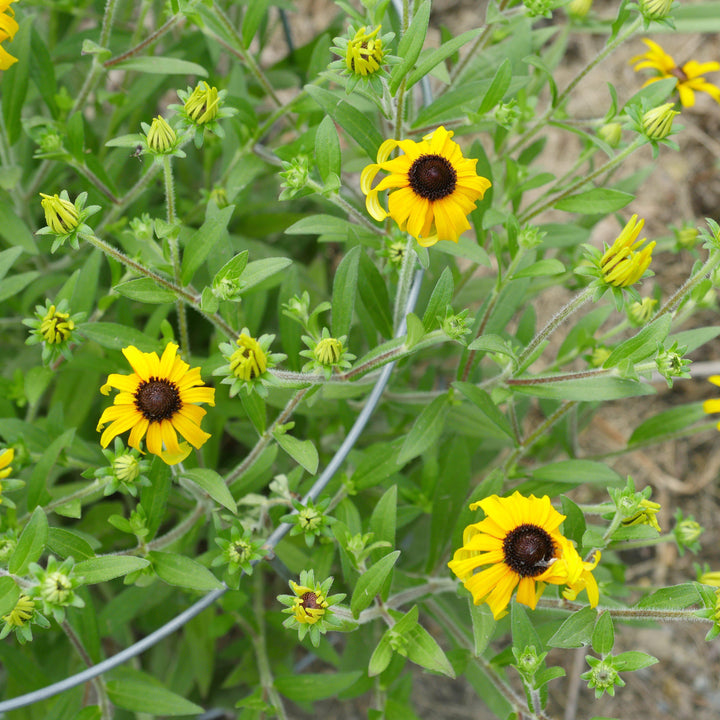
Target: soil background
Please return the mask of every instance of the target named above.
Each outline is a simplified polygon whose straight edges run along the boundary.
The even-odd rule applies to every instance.
[[[655,720],[717,720],[720,716],[720,643],[703,641],[709,625],[678,623],[648,629],[617,624],[615,653],[627,650],[644,650],[661,661],[651,668],[623,675],[628,685],[597,701],[578,676],[587,669],[585,649],[552,651],[547,664],[564,666],[568,676],[550,683],[549,716],[555,720],[584,720],[600,716],[629,720],[650,715]],[[710,431],[605,461],[623,475],[632,475],[638,487],[653,486],[652,498],[663,505],[658,521],[664,530],[673,528],[676,507],[697,520],[704,528],[701,554],[680,556],[674,544],[668,543],[628,554],[628,584],[671,585],[697,579],[697,564],[720,570],[720,536],[718,478],[720,471],[720,445],[717,432]],[[651,238],[666,236],[687,220],[701,227],[706,216],[720,221],[720,107],[708,95],[696,93],[697,103],[675,120],[685,128],[674,138],[680,147],[679,153],[662,146],[655,168],[624,215],[635,212],[646,219],[644,234]],[[606,403],[579,439],[580,456],[592,456],[623,448],[633,428],[645,419],[674,405],[706,399],[714,393],[706,378],[720,371],[720,340],[714,340],[693,353],[692,379],[676,381],[672,390],[659,381],[656,396]],[[574,91],[570,104],[572,117],[603,118],[609,104],[608,80],[616,86],[621,106],[650,75],[633,72],[629,59],[645,50],[640,34],[595,68]],[[453,681],[417,670],[411,698],[418,716],[424,720],[483,720],[495,717],[463,678]],[[483,24],[486,2],[474,0],[434,0],[427,45],[437,46],[441,24],[456,34]],[[720,36],[667,33],[652,36],[681,64],[692,58],[704,62],[720,59]],[[299,0],[289,18],[296,43],[300,46],[325,29],[338,8],[328,0]],[[565,61],[554,76],[560,90],[604,47],[604,36],[576,32],[571,38]],[[688,251],[678,254],[655,252],[652,267],[665,299],[686,279],[694,259]],[[550,129],[546,148],[538,163],[544,169],[560,175],[574,164],[580,145],[574,135]],[[367,717],[367,706],[329,701],[317,703],[312,716],[290,707],[292,717],[353,720]],[[617,236],[618,222],[611,217],[596,226],[591,241],[598,247]],[[564,289],[558,289],[555,298],[544,293],[542,307],[538,307],[538,326],[565,301]],[[682,329],[719,324],[716,308],[697,313]],[[596,0],[591,11],[601,18],[615,18],[617,0]],[[648,164],[648,146],[623,164],[622,176]],[[272,61],[273,50],[269,47],[262,60]],[[547,221],[553,218],[547,214],[538,220]],[[720,82],[718,74],[707,78]]]

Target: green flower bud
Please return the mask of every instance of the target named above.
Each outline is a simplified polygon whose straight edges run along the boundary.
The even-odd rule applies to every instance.
[[[639,4],[641,12],[646,19],[651,20],[661,20],[668,16],[673,0],[639,0]]]
[[[177,140],[176,132],[173,129],[162,116],[158,115],[152,122],[149,130],[147,134],[147,146],[150,151],[157,154],[166,154],[172,151]]]
[[[59,344],[69,340],[75,327],[74,321],[70,318],[70,314],[66,312],[59,312],[55,305],[50,305],[48,311],[41,321],[39,332],[45,342],[52,344]]]
[[[622,124],[615,122],[604,124],[598,131],[598,136],[612,148],[616,148],[619,144],[622,138]]]
[[[644,113],[642,117],[642,126],[644,134],[651,140],[659,141],[664,139],[670,135],[674,117],[681,113],[672,109],[675,107],[674,103],[666,103]]]
[[[245,381],[251,381],[261,376],[267,369],[267,356],[256,339],[244,333],[238,337],[236,343],[239,347],[230,358],[230,371],[238,378]]]
[[[220,103],[218,91],[216,87],[210,87],[206,81],[202,81],[193,91],[184,104],[184,110],[189,120],[198,125],[202,125],[212,121],[217,117]]]
[[[373,74],[379,70],[383,62],[384,54],[382,46],[382,39],[377,37],[382,26],[378,25],[371,33],[366,32],[366,28],[362,27],[358,30],[348,44],[345,61],[347,69],[352,73],[363,76]]]
[[[45,219],[48,226],[55,233],[59,235],[66,235],[76,229],[79,224],[79,213],[76,205],[68,200],[61,199],[56,193],[53,197],[40,192],[42,198],[41,205],[45,213]]]
[[[140,462],[136,456],[130,453],[127,453],[115,458],[112,464],[113,475],[121,482],[130,483],[134,482],[140,476]]]
[[[331,366],[339,362],[343,352],[343,345],[338,339],[330,337],[320,340],[314,348],[313,355],[316,361],[326,366]]]
[[[572,0],[566,7],[569,16],[575,19],[582,19],[588,15],[592,5],[592,0]]]

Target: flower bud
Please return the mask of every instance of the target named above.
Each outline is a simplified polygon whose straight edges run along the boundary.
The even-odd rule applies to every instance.
[[[55,233],[59,235],[67,235],[77,228],[79,224],[79,213],[74,203],[61,198],[56,194],[52,196],[40,193],[42,198],[41,205],[45,213],[45,219],[48,226]]]
[[[39,330],[40,334],[45,342],[51,344],[59,344],[69,340],[75,327],[74,321],[70,318],[70,314],[66,312],[59,312],[54,305],[50,305],[47,313],[42,319]]]
[[[570,17],[576,19],[582,19],[588,15],[592,5],[592,0],[572,0],[566,7],[567,12]]]
[[[699,233],[697,228],[693,226],[683,226],[683,227],[675,230],[675,234],[677,243],[681,248],[692,249],[696,244]]]
[[[689,545],[697,541],[704,531],[704,528],[696,521],[692,519],[684,519],[675,527],[675,533],[678,540],[680,542],[684,545]]]
[[[620,143],[622,136],[622,124],[615,122],[607,123],[600,127],[598,131],[598,136],[612,148],[616,148]]]
[[[206,81],[202,81],[193,91],[184,104],[184,110],[189,120],[198,125],[202,125],[212,121],[217,117],[219,108],[219,95],[216,87],[210,87]]]
[[[376,37],[381,29],[380,24],[373,32],[367,33],[365,27],[361,27],[355,34],[348,44],[345,61],[347,69],[352,73],[363,76],[371,75],[379,70],[383,61],[384,55],[381,38]]]
[[[320,340],[314,348],[313,355],[316,361],[326,366],[331,366],[339,362],[343,352],[343,345],[338,339],[329,337]]]
[[[261,376],[267,369],[267,356],[256,339],[242,332],[235,343],[240,347],[232,355],[230,359],[230,368],[232,373],[238,378],[245,381],[251,381]]]
[[[605,282],[616,287],[623,288],[634,284],[640,279],[649,266],[652,258],[652,251],[656,244],[654,240],[639,251],[636,250],[644,243],[646,239],[636,240],[644,225],[644,219],[638,220],[637,215],[633,215],[611,247],[604,253],[600,261],[600,266]]]
[[[173,129],[162,116],[158,115],[152,122],[149,130],[147,134],[147,146],[150,151],[159,154],[166,154],[172,151],[177,139],[175,131]]]
[[[673,0],[639,0],[640,11],[645,18],[649,20],[661,20],[668,16],[673,2]]]
[[[64,605],[70,600],[73,588],[73,585],[69,577],[61,571],[54,571],[45,576],[40,586],[40,595],[47,603],[55,605]]]
[[[674,117],[681,112],[673,110],[675,103],[666,103],[644,113],[642,117],[642,128],[645,135],[651,140],[659,141],[665,139],[671,132]]]
[[[131,453],[125,453],[115,458],[112,464],[113,475],[121,482],[130,483],[134,482],[140,476],[140,463],[137,457]]]
[[[636,326],[644,325],[649,321],[653,314],[655,306],[657,305],[657,300],[652,298],[646,297],[639,302],[635,302],[628,308],[628,317],[631,323]]]

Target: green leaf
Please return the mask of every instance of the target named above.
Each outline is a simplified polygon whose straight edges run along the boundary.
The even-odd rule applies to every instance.
[[[307,234],[337,236],[346,239],[349,235],[357,230],[359,226],[354,224],[343,218],[338,217],[334,215],[322,214],[314,214],[299,220],[286,228],[285,233],[291,235],[302,235]]]
[[[222,588],[223,584],[206,567],[186,556],[168,552],[150,551],[147,558],[152,562],[154,570],[160,579],[170,585],[206,592],[217,589]]]
[[[365,253],[361,253],[359,260],[359,288],[361,300],[375,327],[384,338],[391,338],[393,333],[389,294],[383,277],[372,261]]]
[[[603,611],[597,619],[591,640],[593,650],[598,654],[602,656],[606,656],[611,652],[614,645],[614,629],[612,619],[609,612]]]
[[[237,513],[237,505],[224,480],[218,473],[213,470],[206,468],[198,468],[191,470],[187,470],[182,473],[182,477],[186,478],[197,485],[204,491],[214,500],[235,514]]]
[[[444,652],[428,631],[419,624],[415,624],[405,636],[407,643],[407,657],[416,664],[431,671],[441,673],[451,678],[455,678],[455,673]]]
[[[9,245],[21,248],[31,255],[35,255],[38,251],[33,234],[25,223],[15,212],[12,203],[0,199],[0,236],[6,240]],[[3,96],[7,86],[7,70],[2,80]],[[4,294],[4,288],[1,292]]]
[[[112,288],[119,294],[142,303],[155,304],[170,303],[176,301],[176,296],[174,292],[164,287],[158,286],[155,281],[150,278],[140,278],[121,283]]]
[[[249,254],[246,249],[236,255],[224,265],[216,274],[213,280],[213,286],[217,285],[226,280],[233,282],[239,279],[247,266]]]
[[[219,210],[211,204],[208,209],[208,213],[204,223],[185,244],[182,261],[181,281],[185,285],[190,283],[195,273],[209,255],[219,240],[227,236],[227,226],[235,209],[233,204]]]
[[[422,321],[413,313],[408,313],[405,318],[406,332],[406,340],[405,344],[408,349],[412,349],[425,337],[426,333]]]
[[[446,254],[467,259],[479,265],[489,267],[491,264],[489,257],[485,249],[478,245],[477,242],[469,237],[461,236],[457,243],[449,242],[441,242],[434,246],[433,249]],[[492,188],[486,194],[484,199],[480,202],[484,203],[489,195]]]
[[[474,644],[474,653],[476,657],[482,656],[489,644],[496,626],[496,622],[493,617],[492,612],[487,604],[475,605],[472,598],[468,598],[468,605],[472,623],[472,628]]]
[[[313,443],[309,440],[302,441],[286,433],[273,432],[273,436],[283,450],[312,475],[316,474],[319,463],[319,458],[318,453]]]
[[[115,556],[107,555],[99,557],[92,557],[77,563],[74,568],[77,575],[83,579],[84,584],[90,585],[108,581],[141,570],[151,564],[145,558],[130,556]]]
[[[39,277],[41,273],[34,271],[29,271],[22,273],[16,274],[4,279],[0,285],[0,302],[17,295],[31,283]]]
[[[163,687],[150,682],[132,679],[125,679],[121,680],[111,680],[106,683],[107,692],[110,699],[113,704],[123,709],[144,714],[177,716],[188,715],[196,715],[205,711],[202,707]]]
[[[171,485],[171,477],[170,468],[159,457],[155,457],[152,462],[149,475],[150,485],[141,488],[140,502],[147,515],[147,527],[149,531],[146,541],[151,540],[157,532],[164,518]]]
[[[89,322],[78,324],[77,329],[78,333],[87,339],[95,342],[108,349],[119,350],[132,345],[144,352],[149,352],[158,350],[159,341],[154,339],[135,328],[117,323],[105,322]]]
[[[341,148],[336,128],[334,123],[330,117],[325,117],[321,122],[317,129],[315,137],[315,159],[322,181],[326,182],[333,173],[339,177],[341,174]]]
[[[243,17],[241,32],[243,44],[248,49],[261,23],[267,12],[271,0],[254,0],[248,4]]]
[[[512,440],[516,445],[517,439],[509,422],[499,409],[487,392],[472,383],[462,382],[453,382],[453,386],[459,390],[466,397],[490,420]]]
[[[615,668],[620,671],[635,671],[650,666],[659,662],[657,658],[644,652],[636,651],[626,651],[614,656],[613,661]]]
[[[396,462],[401,465],[416,457],[431,448],[438,440],[443,430],[448,409],[448,397],[446,393],[435,399],[423,409],[407,436]]]
[[[446,307],[450,304],[454,293],[454,284],[450,268],[446,267],[443,271],[434,288],[427,305],[422,321],[425,332],[429,332],[438,326],[438,317],[443,318]]]
[[[2,576],[0,579],[0,617],[7,614],[13,610],[20,595],[20,588],[18,587],[13,579],[7,576]]]
[[[613,349],[602,367],[610,368],[616,366],[621,360],[627,360],[634,364],[655,355],[658,343],[662,343],[668,334],[672,320],[671,314],[665,314],[645,327],[633,337],[626,340]]]
[[[684,430],[705,417],[702,402],[697,402],[672,408],[657,414],[643,422],[635,428],[628,441],[628,446],[658,439]]]
[[[607,377],[591,377],[561,382],[553,382],[524,386],[513,386],[514,391],[543,398],[592,402],[610,400],[654,394],[655,390],[652,386],[645,383],[617,377],[605,376]]]
[[[240,400],[244,410],[255,428],[260,435],[264,434],[266,427],[266,407],[264,399],[254,392],[250,393],[240,392]]]
[[[594,189],[564,198],[555,203],[554,207],[560,210],[590,215],[599,214],[608,214],[616,211],[624,207],[634,200],[634,195],[624,192],[607,188],[594,188]]]
[[[70,428],[48,444],[33,469],[28,482],[27,493],[27,502],[28,510],[33,510],[37,505],[45,503],[43,497],[47,497],[47,489],[49,485],[50,474],[61,452],[71,444],[75,435],[75,428]]]
[[[361,611],[368,607],[372,603],[375,596],[379,593],[398,558],[401,551],[393,551],[381,559],[377,562],[358,578],[352,597],[350,606],[354,617],[358,617]]]
[[[597,612],[593,608],[585,607],[571,615],[550,638],[547,643],[550,647],[565,648],[576,648],[588,645],[590,641],[597,616]]]
[[[622,477],[606,464],[588,460],[578,460],[572,459],[547,464],[532,471],[532,477],[537,480],[549,481],[566,484],[570,487],[582,485],[595,485],[599,487],[615,487],[621,485],[624,481]]]
[[[391,95],[395,96],[402,80],[408,76],[421,52],[427,33],[431,8],[430,0],[425,0],[416,10],[412,21],[398,43],[397,54],[402,60],[394,66],[391,74],[389,86]]]
[[[492,334],[483,335],[469,344],[468,349],[488,353],[486,352],[500,353],[509,356],[514,356],[512,349],[508,347],[508,344],[501,336]]]
[[[379,484],[401,470],[398,464],[398,454],[405,440],[401,437],[391,442],[374,444],[365,449],[361,459],[351,477],[352,486],[359,491]]]
[[[94,557],[95,554],[91,545],[82,537],[74,532],[63,528],[55,527],[50,527],[47,542],[47,546],[50,551],[64,558],[72,556],[77,562]]]
[[[720,327],[706,327],[682,331],[673,334],[668,337],[668,342],[671,343],[677,342],[680,347],[687,347],[686,354],[690,353],[716,337],[720,334]]]
[[[566,269],[562,262],[553,258],[548,258],[536,262],[520,270],[513,275],[511,279],[517,279],[527,277],[533,277],[553,275],[564,273]]]
[[[395,546],[395,537],[397,517],[397,485],[393,485],[386,491],[377,503],[370,517],[369,524],[370,531],[374,533],[373,542],[388,542],[391,546]]]
[[[48,534],[48,521],[44,510],[40,507],[36,507],[18,539],[17,545],[8,563],[8,568],[10,573],[21,576],[27,574],[30,563],[37,562],[41,556],[46,546]]]
[[[562,512],[566,517],[563,523],[563,534],[569,539],[575,542],[579,548],[582,547],[582,542],[586,529],[586,523],[584,514],[577,504],[565,496],[561,496],[561,500]]]
[[[240,278],[242,290],[243,294],[252,289],[256,291],[267,289],[282,282],[282,277],[280,273],[293,263],[290,258],[278,257],[274,257],[255,261],[248,263]]]
[[[0,252],[0,280],[2,280],[19,256],[22,254],[23,250],[21,247],[12,247]]]
[[[487,113],[495,107],[504,97],[510,85],[512,77],[512,67],[509,59],[505,58],[496,71],[490,86],[484,96],[477,111],[479,115]]]
[[[700,603],[701,599],[696,586],[692,583],[686,583],[664,588],[663,588],[641,599],[635,606],[636,608],[649,609],[682,609],[692,605]]]
[[[299,703],[310,703],[335,696],[354,685],[364,675],[360,670],[342,673],[321,673],[313,674],[309,673],[299,674],[279,675],[274,678],[274,686],[280,693],[292,701]]]
[[[208,76],[207,70],[202,66],[196,63],[171,57],[153,56],[147,56],[143,57],[133,57],[122,61],[114,65],[114,69],[132,71],[151,74],[170,75],[195,75],[205,78]]]
[[[393,650],[390,641],[390,637],[388,633],[384,633],[370,658],[368,666],[368,673],[369,677],[375,677],[381,673],[387,668],[391,661],[393,656]]]
[[[465,44],[482,33],[483,28],[476,28],[467,31],[453,38],[442,44],[439,48],[431,50],[418,64],[416,68],[411,72],[407,80],[406,89],[408,89],[426,76],[439,64],[454,54]],[[485,110],[479,110],[481,114]]]
[[[354,310],[357,288],[361,248],[357,246],[348,251],[336,269],[333,282],[331,328],[332,336],[336,338],[349,334]]]

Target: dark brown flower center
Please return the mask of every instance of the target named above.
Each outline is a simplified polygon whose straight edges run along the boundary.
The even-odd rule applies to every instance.
[[[503,551],[506,565],[523,577],[533,577],[539,575],[547,569],[549,561],[554,557],[555,548],[551,537],[543,528],[530,524],[523,524],[512,530],[505,538],[503,542]]]
[[[173,417],[182,407],[179,390],[176,384],[166,379],[151,377],[148,381],[142,382],[135,392],[135,405],[139,412],[150,422],[159,422]]]
[[[317,595],[312,592],[307,592],[303,594],[301,599],[303,608],[307,610],[310,609],[317,609],[321,607],[317,602]]]
[[[681,82],[686,82],[689,78],[682,68],[676,67],[670,70],[670,74],[674,76]]]
[[[408,175],[411,188],[417,195],[432,201],[439,200],[451,194],[455,190],[457,179],[457,174],[451,163],[443,156],[432,154],[425,154],[417,158],[411,166]]]

